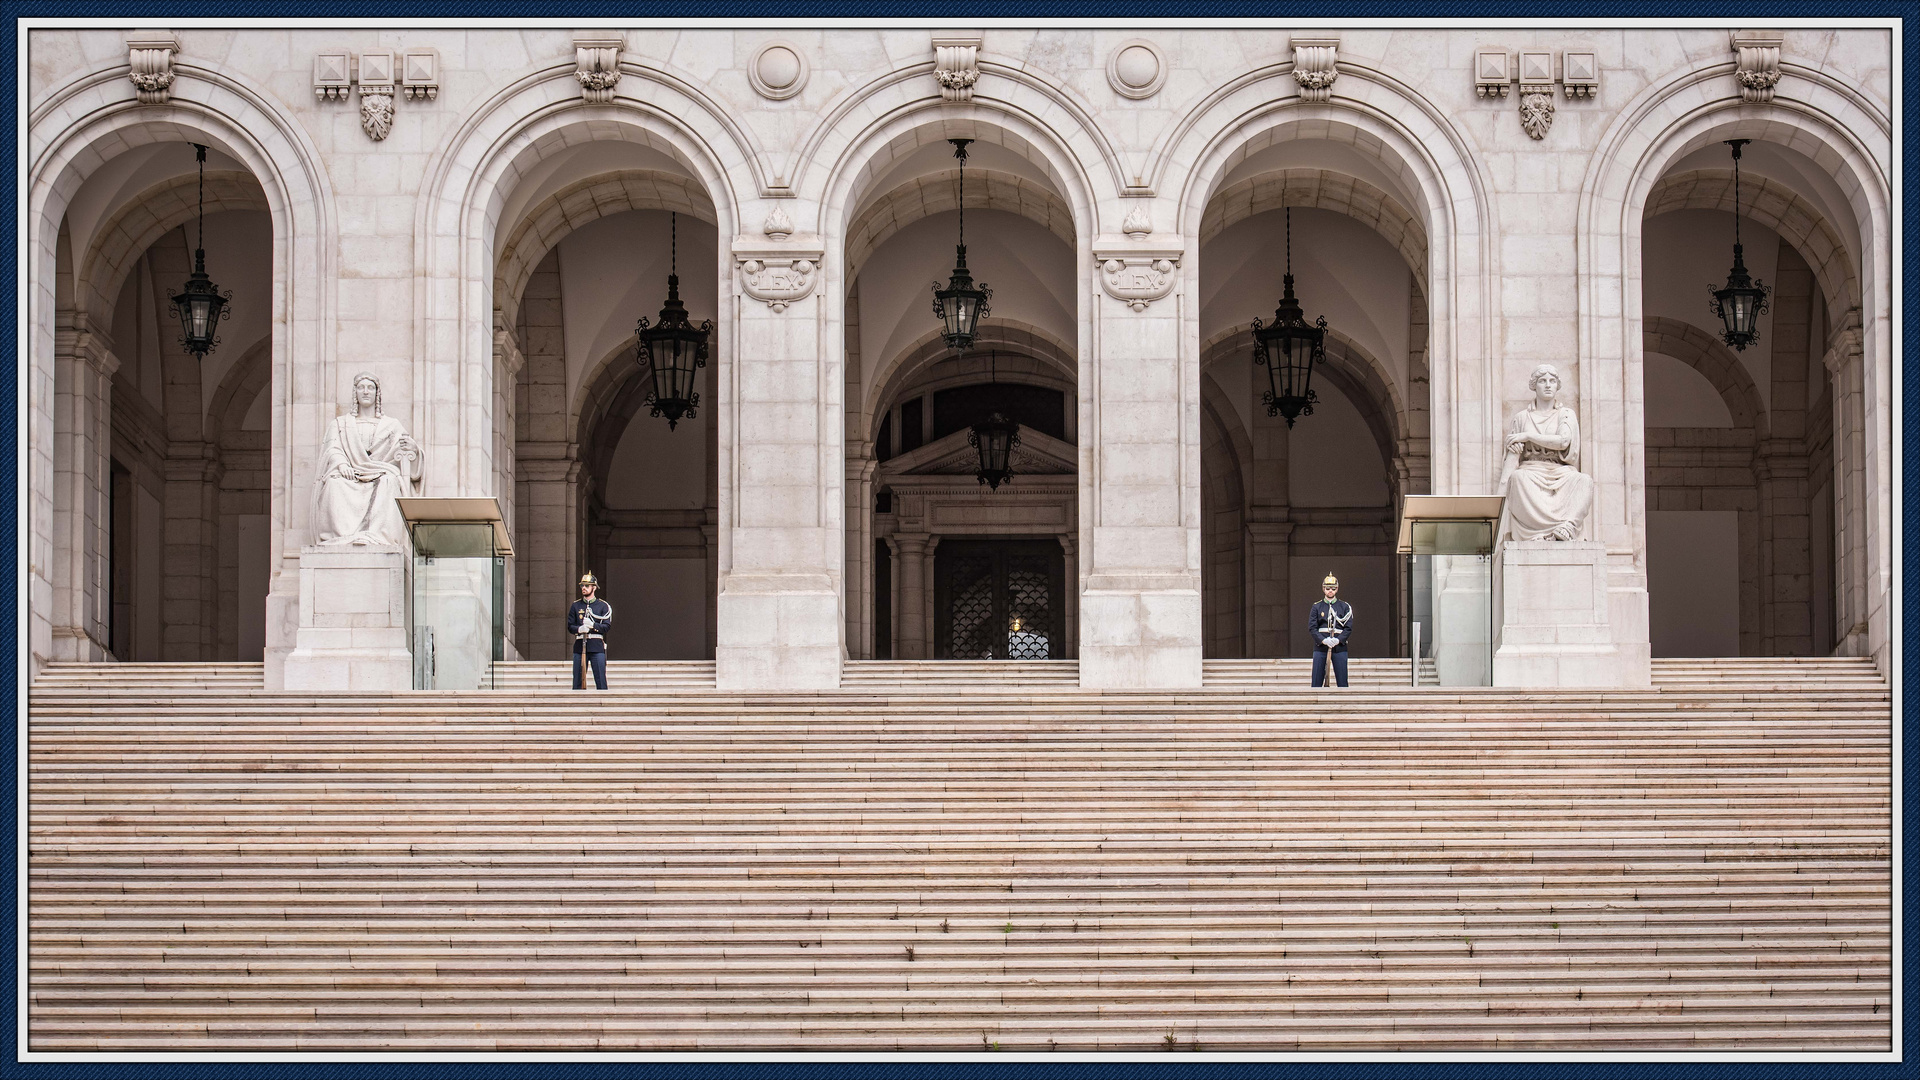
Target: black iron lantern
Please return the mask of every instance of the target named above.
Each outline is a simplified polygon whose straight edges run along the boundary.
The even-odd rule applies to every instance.
[[[933,309],[944,325],[942,336],[947,347],[963,350],[971,346],[974,340],[979,320],[988,314],[991,289],[983,283],[976,287],[965,260],[966,252],[964,241],[964,169],[968,139],[950,139],[955,147],[955,156],[960,162],[959,193],[960,201],[958,242],[956,248],[956,264],[945,288],[936,280],[933,284],[934,294]]]
[[[1733,263],[1725,287],[1713,291],[1710,308],[1722,321],[1724,326],[1723,341],[1738,352],[1758,341],[1758,319],[1769,307],[1770,287],[1751,279],[1743,261],[1743,250],[1740,240],[1739,164],[1742,146],[1751,140],[1737,139],[1726,141],[1732,149],[1734,165],[1734,234]]]
[[[667,418],[671,431],[682,417],[695,417],[700,396],[694,388],[697,370],[705,366],[709,353],[709,340],[713,324],[709,319],[694,327],[678,294],[677,263],[677,214],[670,214],[670,271],[667,297],[660,312],[658,323],[651,326],[644,316],[638,320],[639,358],[651,368],[653,387],[646,400],[651,416]]]
[[[231,290],[222,293],[205,272],[204,231],[204,165],[206,158],[206,146],[194,143],[199,170],[198,232],[193,271],[180,293],[172,297],[170,312],[180,323],[182,331],[181,344],[185,350],[202,360],[218,343],[216,323],[231,316]]]
[[[977,449],[979,460],[977,480],[995,490],[1003,483],[1011,482],[1012,474],[1010,459],[1012,450],[1019,445],[1018,424],[996,410],[985,420],[972,426],[969,436],[969,445]]]
[[[1325,360],[1324,344],[1327,322],[1323,315],[1310,325],[1305,320],[1302,307],[1294,295],[1291,268],[1291,225],[1288,207],[1286,233],[1286,272],[1283,279],[1284,291],[1272,323],[1264,326],[1258,317],[1253,321],[1254,362],[1267,368],[1270,386],[1262,399],[1269,416],[1282,415],[1290,428],[1299,415],[1312,413],[1317,396],[1310,386],[1314,365]]]

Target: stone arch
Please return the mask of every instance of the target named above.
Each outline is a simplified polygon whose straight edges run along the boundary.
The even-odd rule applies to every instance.
[[[202,215],[197,199],[198,175],[190,173],[169,178],[131,197],[96,233],[80,266],[74,300],[82,311],[108,311],[134,261],[164,235]],[[205,214],[235,211],[270,211],[271,207],[259,182],[251,174],[224,170],[207,174]]]
[[[500,248],[494,285],[495,302],[507,325],[514,325],[526,284],[544,257],[568,234],[597,219],[631,210],[662,209],[688,214],[710,224],[718,224],[712,199],[690,178],[656,170],[624,170],[590,177],[566,186],[526,211]]]
[[[278,685],[278,663],[291,647],[290,630],[297,622],[292,562],[307,533],[309,508],[295,479],[312,475],[321,427],[331,408],[298,396],[293,370],[330,372],[333,365],[337,230],[333,197],[320,154],[300,124],[250,83],[201,58],[175,56],[171,101],[162,109],[138,104],[124,61],[86,74],[50,93],[29,118],[28,220],[35,223],[28,240],[30,520],[29,567],[50,566],[55,426],[53,412],[58,236],[70,202],[90,175],[131,147],[166,141],[212,144],[237,161],[259,182],[273,226],[272,357],[273,414],[270,495],[274,595],[269,599],[268,686]],[[51,649],[51,613],[35,609],[30,613],[30,651],[37,669]]]
[[[1757,439],[1768,438],[1768,419],[1763,399],[1755,382],[1735,354],[1718,339],[1689,323],[1661,316],[1648,316],[1643,321],[1643,351],[1660,353],[1682,361],[1699,372],[1712,383],[1729,409],[1736,427],[1746,429]]]
[[[1056,380],[1047,384],[1073,395],[1078,369],[1074,348],[1042,329],[1022,322],[989,318],[981,322],[972,352],[999,349],[1034,358],[1053,370]],[[950,353],[938,329],[933,329],[903,350],[883,366],[872,383],[873,389],[866,401],[859,403],[865,422],[862,427],[870,440],[876,436],[881,408],[914,379],[919,371]]]
[[[1651,198],[1673,163],[1700,148],[1735,137],[1781,145],[1810,159],[1838,184],[1854,229],[1835,229],[1857,274],[1860,306],[1831,312],[1828,363],[1850,425],[1856,424],[1855,460],[1841,473],[1858,481],[1839,493],[1838,528],[1848,539],[1837,589],[1839,622],[1854,629],[1841,650],[1872,654],[1884,672],[1890,651],[1891,515],[1881,496],[1892,467],[1891,120],[1858,91],[1811,67],[1783,62],[1784,77],[1769,103],[1744,102],[1733,79],[1731,59],[1686,70],[1643,90],[1618,113],[1598,140],[1582,183],[1576,225],[1577,277],[1580,294],[1579,346],[1583,388],[1602,388],[1608,409],[1600,411],[1600,394],[1586,393],[1581,401],[1583,433],[1597,447],[1596,460],[1618,459],[1626,465],[1613,476],[1596,476],[1596,532],[1617,556],[1631,555],[1634,573],[1644,575],[1646,563],[1645,483],[1639,446],[1644,416],[1638,394],[1643,372],[1642,234]]]
[[[260,393],[266,391],[271,382],[270,338],[257,343],[229,367],[211,398],[204,421],[205,438],[210,443],[225,446],[230,436],[241,430],[246,416]]]
[[[917,177],[874,198],[849,225],[844,247],[848,281],[856,277],[866,258],[902,228],[924,218],[960,208],[955,191],[957,170],[949,170]],[[967,185],[964,208],[998,210],[1021,216],[1042,225],[1071,248],[1075,242],[1072,210],[1058,195],[1030,179],[1002,172],[975,169]]]
[[[1326,363],[1315,375],[1333,383],[1361,413],[1381,453],[1381,460],[1388,473],[1390,487],[1398,487],[1403,471],[1395,466],[1404,434],[1410,426],[1408,414],[1389,371],[1371,353],[1339,331],[1329,329],[1326,341]],[[1230,357],[1252,354],[1252,326],[1249,321],[1214,334],[1202,348],[1202,371]]]
[[[1254,153],[1280,142],[1307,139],[1337,141],[1372,159],[1403,186],[1410,218],[1420,225],[1426,240],[1427,370],[1442,401],[1496,400],[1501,351],[1493,328],[1492,298],[1483,283],[1498,279],[1498,224],[1478,158],[1436,104],[1364,68],[1342,69],[1342,92],[1328,103],[1302,103],[1288,63],[1264,67],[1222,86],[1172,128],[1150,157],[1149,175],[1157,185],[1177,162],[1194,162],[1168,196],[1175,200],[1177,227],[1194,250],[1211,201],[1233,167]],[[1500,421],[1490,413],[1448,408],[1431,414],[1431,487],[1439,494],[1462,494],[1489,490],[1497,478],[1498,460],[1491,453]]]
[[[1787,240],[1804,257],[1819,281],[1829,311],[1843,312],[1861,305],[1858,277],[1848,257],[1848,247],[1832,224],[1812,204],[1789,186],[1761,175],[1742,175],[1740,215],[1766,226]],[[1645,211],[1647,219],[1681,209],[1707,209],[1735,213],[1732,170],[1697,170],[1663,176],[1648,193]]]
[[[493,312],[499,233],[518,224],[501,220],[516,185],[539,161],[591,141],[632,142],[664,153],[692,176],[713,202],[713,220],[722,239],[737,233],[740,214],[733,178],[760,178],[759,150],[722,109],[670,74],[625,61],[612,104],[590,105],[581,100],[572,60],[535,69],[483,101],[450,131],[427,165],[416,218],[415,273],[418,279],[462,283],[458,289],[428,289],[423,293],[414,349],[414,419],[430,454],[436,447],[454,466],[427,478],[431,494],[489,491],[499,480],[492,439],[478,436],[493,427]],[[715,361],[725,367],[733,339],[728,317],[721,317],[712,340]],[[721,296],[728,295],[725,239],[714,273],[722,278]],[[429,402],[424,387],[445,388]]]
[[[1395,197],[1359,178],[1320,169],[1283,169],[1238,181],[1211,197],[1200,225],[1199,242],[1202,246],[1230,225],[1268,211],[1296,207],[1327,210],[1353,218],[1378,232],[1407,262],[1423,295],[1427,292],[1428,246],[1424,227]]]

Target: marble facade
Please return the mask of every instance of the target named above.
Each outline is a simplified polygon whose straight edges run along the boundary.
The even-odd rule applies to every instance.
[[[977,141],[966,201],[1055,235],[1067,260],[1058,327],[1001,324],[1068,389],[1077,472],[1024,497],[1068,553],[1075,649],[1084,686],[1194,687],[1216,621],[1249,653],[1280,654],[1291,618],[1288,561],[1379,530],[1397,493],[1491,494],[1500,476],[1502,433],[1538,363],[1558,366],[1595,494],[1580,546],[1600,599],[1557,605],[1517,594],[1556,576],[1531,553],[1502,564],[1505,608],[1578,620],[1583,661],[1528,669],[1569,685],[1646,685],[1651,655],[1647,511],[1681,509],[1686,447],[1709,448],[1754,480],[1725,506],[1752,516],[1752,643],[1890,658],[1893,459],[1891,32],[1870,26],[1782,31],[1769,71],[1750,71],[1732,27],[1556,28],[725,28],[72,28],[42,20],[27,30],[27,592],[32,663],[114,657],[109,507],[122,431],[153,427],[151,462],[132,471],[162,499],[165,633],[233,603],[224,584],[235,515],[265,515],[263,653],[270,687],[325,681],[289,659],[332,615],[313,610],[315,454],[357,371],[370,370],[431,463],[420,495],[498,497],[509,509],[523,574],[567,582],[602,528],[653,537],[632,547],[706,568],[705,634],[724,689],[836,687],[844,660],[871,656],[874,541],[889,543],[925,594],[930,548],[907,516],[946,497],[902,481],[891,521],[869,511],[887,475],[871,444],[914,334],[870,355],[886,288],[857,275],[888,237],[950,207],[932,160],[954,136]],[[1266,211],[1292,206],[1344,215],[1399,255],[1390,350],[1370,341],[1362,311],[1336,320],[1329,367],[1382,448],[1389,508],[1300,509],[1251,473],[1227,507],[1214,456],[1285,462],[1285,443],[1208,378],[1244,331],[1207,309],[1202,248]],[[680,215],[679,276],[717,323],[700,427],[708,491],[672,508],[587,514],[606,486],[578,418],[620,364],[621,333],[602,333],[585,362],[554,283],[571,258],[566,236],[633,211]],[[256,424],[171,430],[121,398],[134,348],[115,339],[117,301],[140,252],[196,215],[167,153],[190,141],[210,144],[209,207],[264,215]],[[1757,381],[1714,339],[1645,310],[1647,214],[1724,212],[1731,204],[1712,152],[1731,138],[1751,139],[1741,214],[1780,235],[1783,301],[1770,332],[1798,336]],[[1648,423],[1644,367],[1655,350],[1694,365],[1737,409],[1725,438]],[[235,387],[160,357],[161,389],[219,405]],[[167,646],[169,659],[212,658],[211,630]],[[530,618],[558,602],[536,587],[511,601]],[[1806,536],[1830,514],[1830,558]],[[1248,419],[1217,439],[1209,425],[1239,409]],[[1231,518],[1231,557],[1205,533]]]

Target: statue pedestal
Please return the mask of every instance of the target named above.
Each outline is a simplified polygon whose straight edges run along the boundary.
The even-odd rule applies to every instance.
[[[407,690],[413,686],[413,661],[409,639],[409,552],[402,546],[324,546],[302,548],[300,570],[300,620],[294,647],[284,661],[283,687],[288,690]]]
[[[1492,586],[1495,617],[1493,685],[1520,687],[1609,687],[1622,685],[1620,666],[1609,623],[1608,577],[1605,545],[1597,541],[1507,541],[1496,556]]]

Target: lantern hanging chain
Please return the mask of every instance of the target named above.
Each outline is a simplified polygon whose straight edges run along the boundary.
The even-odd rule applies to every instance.
[[[204,165],[206,158],[206,146],[194,143],[198,165],[198,200],[197,219],[198,239],[196,245],[196,263],[202,263],[204,256]]]
[[[959,204],[959,228],[958,244],[964,248],[964,168],[967,157],[964,142],[956,147],[956,156],[959,161],[959,175],[958,182],[959,190],[957,200]]]
[[[1740,168],[1741,146],[1746,140],[1729,140],[1734,164],[1735,205],[1734,211],[1735,223],[1735,236],[1736,252],[1740,247],[1741,243],[1740,234]]]
[[[1291,206],[1286,209],[1285,223],[1286,245],[1286,276],[1291,277]]]
[[[677,276],[677,213],[670,211],[670,275]]]

